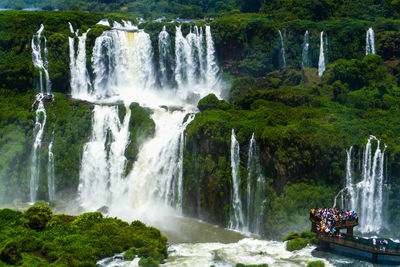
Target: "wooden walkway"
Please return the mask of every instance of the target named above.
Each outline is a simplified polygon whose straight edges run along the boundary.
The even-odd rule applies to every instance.
[[[389,244],[385,249],[381,249],[380,245],[378,244],[374,246],[371,239],[367,239],[360,237],[353,237],[353,228],[358,225],[358,220],[352,220],[337,222],[335,222],[334,227],[338,230],[342,229],[346,229],[347,234],[345,234],[343,238],[332,237],[322,232],[317,231],[317,226],[320,222],[319,218],[316,217],[310,214],[310,220],[312,224],[311,231],[315,232],[319,241],[319,245],[322,247],[327,247],[327,244],[333,244],[354,249],[372,254],[372,262],[376,263],[378,260],[378,255],[400,256],[400,244],[394,243],[391,240]]]

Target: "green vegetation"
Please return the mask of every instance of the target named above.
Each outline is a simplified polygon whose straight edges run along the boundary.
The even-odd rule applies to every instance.
[[[325,263],[324,262],[320,260],[315,260],[317,261],[312,261],[307,264],[307,267],[325,267]]]
[[[286,245],[287,250],[291,251],[298,250],[299,250],[307,246],[307,244],[311,243],[312,244],[317,244],[318,240],[315,233],[314,233],[310,231],[303,231],[299,236],[299,234],[295,232],[291,233],[286,237],[282,240],[284,241],[288,241]]]
[[[167,255],[166,238],[162,236],[156,228],[148,227],[136,220],[130,224],[115,218],[104,218],[100,212],[86,213],[77,216],[61,215],[54,215],[48,206],[33,206],[24,213],[8,209],[0,209],[0,260],[5,264],[13,265],[34,266],[95,266],[98,259],[108,257],[126,250],[130,253],[131,257],[142,257],[140,266],[157,266]]]
[[[400,155],[400,144],[398,139],[400,110],[397,104],[400,100],[397,73],[391,62],[384,62],[380,56],[368,55],[361,59],[339,60],[330,64],[321,81],[316,75],[316,69],[307,69],[300,71],[288,68],[273,72],[259,78],[244,77],[235,79],[230,95],[232,104],[221,104],[211,95],[200,101],[199,108],[203,110],[187,128],[187,132],[184,175],[187,206],[194,205],[197,194],[195,185],[200,184],[200,196],[202,207],[207,207],[212,214],[214,209],[229,211],[230,187],[230,170],[229,159],[231,129],[235,129],[238,141],[241,145],[241,192],[246,195],[247,169],[246,171],[248,143],[253,132],[260,148],[260,156],[267,183],[264,226],[264,235],[271,237],[282,237],[288,234],[290,230],[301,230],[309,227],[307,214],[310,207],[332,206],[335,194],[344,187],[343,182],[345,163],[345,149],[353,145],[357,159],[370,134],[377,135],[387,146],[389,165],[396,166]],[[399,214],[396,207],[397,197],[390,203],[391,227],[396,227]],[[210,216],[214,221],[223,225],[228,221],[220,212]],[[398,189],[398,179],[392,179],[391,184]],[[391,177],[397,177],[397,166],[392,171]],[[202,166],[197,172],[195,166]]]

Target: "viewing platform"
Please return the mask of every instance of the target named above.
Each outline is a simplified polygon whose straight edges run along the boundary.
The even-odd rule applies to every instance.
[[[353,228],[358,226],[358,218],[349,218],[345,220],[340,220],[334,221],[330,227],[335,229],[335,235],[330,232],[321,231],[319,226],[321,226],[324,221],[310,212],[311,231],[317,234],[319,248],[325,249],[329,247],[329,244],[332,244],[357,250],[362,251],[367,253],[371,253],[372,257],[371,259],[373,263],[378,263],[378,255],[396,256],[400,256],[400,244],[392,241],[379,238],[376,239],[353,236]],[[346,234],[340,231],[346,228]]]

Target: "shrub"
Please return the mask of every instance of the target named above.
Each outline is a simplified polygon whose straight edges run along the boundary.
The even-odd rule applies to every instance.
[[[299,250],[307,246],[309,240],[304,238],[297,238],[289,241],[286,246],[286,249],[290,251]]]
[[[300,236],[301,235],[297,232],[291,232],[290,234],[283,239],[283,241],[286,241],[299,238]]]
[[[24,215],[26,220],[27,220],[29,227],[34,230],[39,231],[43,230],[46,226],[47,222],[52,218],[52,213],[51,209],[47,206],[35,206],[31,207],[26,211]]]

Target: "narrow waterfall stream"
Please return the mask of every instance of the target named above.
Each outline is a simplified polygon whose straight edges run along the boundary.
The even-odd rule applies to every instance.
[[[375,39],[374,30],[371,28],[369,28],[366,34],[366,55],[371,54],[376,54],[375,47]]]

